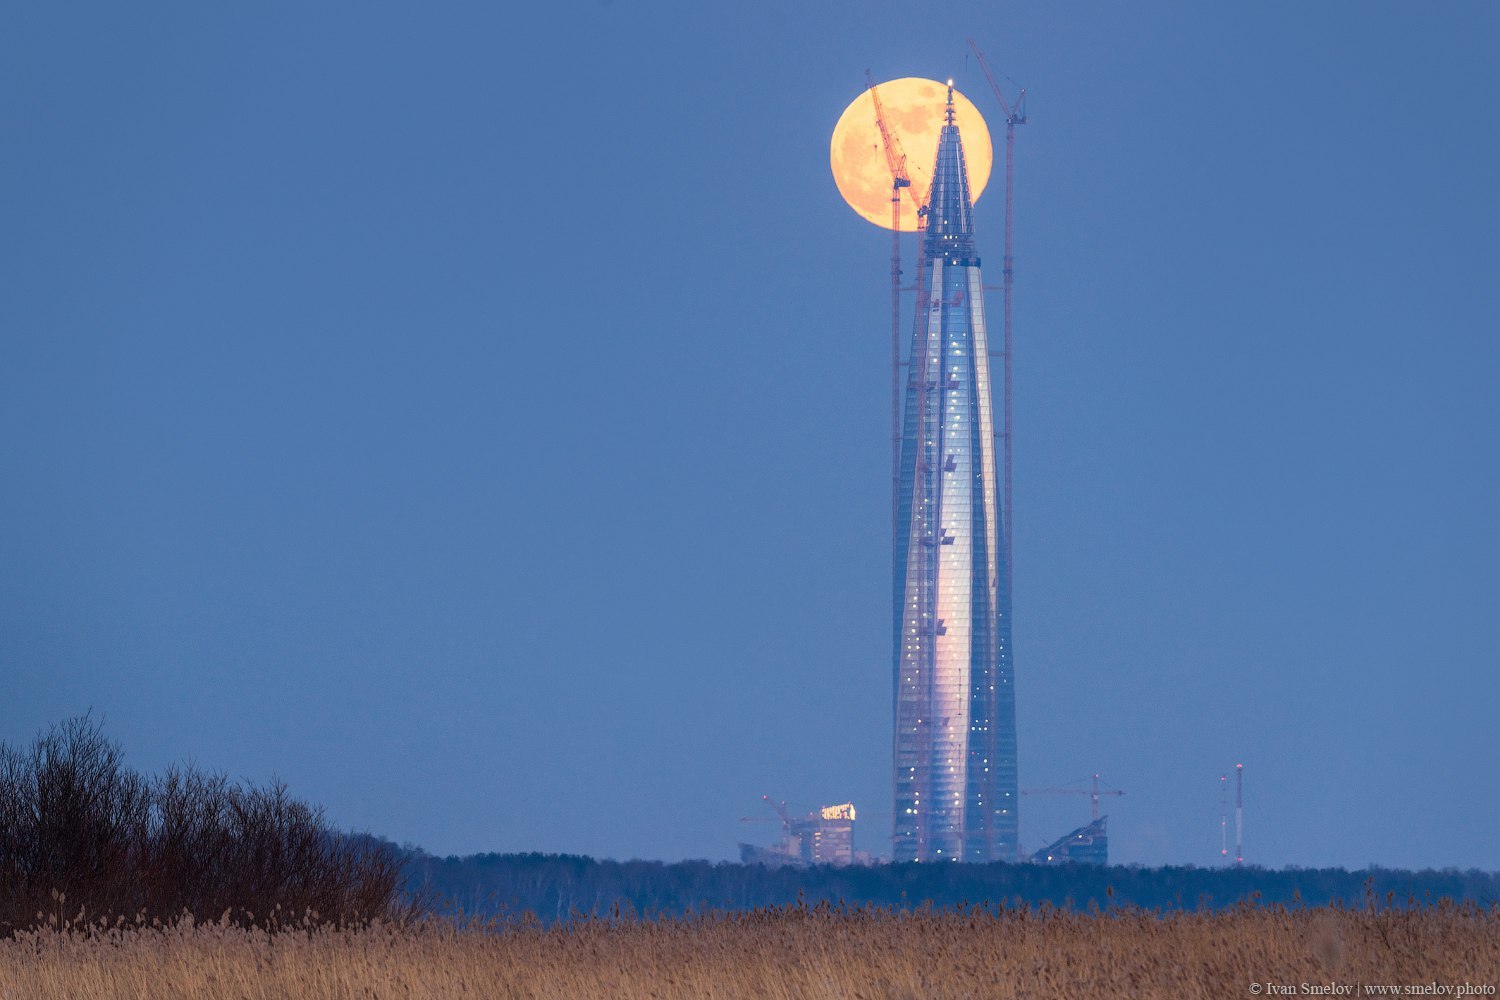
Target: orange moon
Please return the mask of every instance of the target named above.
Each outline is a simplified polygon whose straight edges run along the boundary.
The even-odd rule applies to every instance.
[[[865,90],[847,107],[836,124],[831,140],[830,163],[836,186],[847,203],[864,219],[890,230],[892,181],[869,90]],[[929,192],[940,132],[944,124],[947,87],[945,83],[921,78],[901,78],[877,84],[887,124],[899,140],[906,155],[908,172],[917,191],[923,198]],[[963,142],[972,199],[977,201],[991,174],[993,152],[989,130],[975,105],[955,89],[954,94],[955,116]],[[912,232],[917,230],[916,203],[909,194],[902,194],[900,231]]]

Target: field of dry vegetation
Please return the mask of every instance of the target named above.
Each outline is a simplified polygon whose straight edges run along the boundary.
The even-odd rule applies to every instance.
[[[341,833],[279,785],[256,786],[183,767],[152,778],[131,770],[94,720],[85,716],[49,728],[28,749],[0,744],[0,1000],[348,998],[660,998],[900,998],[1081,996],[1199,997],[1275,995],[1274,986],[1381,984],[1500,985],[1500,907],[1451,904],[1388,908],[1370,885],[1362,908],[1241,907],[1227,911],[1149,913],[1127,908],[1092,914],[1049,908],[896,910],[803,905],[682,917],[576,918],[562,923],[465,921],[429,915],[428,899],[405,896],[400,858],[379,843]],[[206,922],[174,914],[223,915]],[[545,864],[567,869],[573,862],[556,857]]]
[[[396,998],[477,997],[554,998],[876,998],[1124,996],[1135,998],[1250,996],[1250,983],[1500,984],[1500,910],[1441,905],[1417,910],[1243,908],[1222,913],[1083,914],[1052,910],[908,912],[801,907],[665,920],[591,920],[560,927],[459,925],[448,921],[273,933],[229,922],[111,930],[49,926],[0,940],[0,998],[7,1000],[66,998]]]

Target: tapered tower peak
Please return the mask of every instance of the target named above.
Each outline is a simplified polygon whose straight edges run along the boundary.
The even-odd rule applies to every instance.
[[[927,215],[916,323],[909,357],[897,487],[893,638],[894,642],[893,855],[896,861],[1012,861],[1018,851],[1016,740],[1007,561],[990,371],[991,354],[984,314],[984,282],[974,248],[971,192],[951,82]]]
[[[978,266],[979,262],[974,246],[972,216],[973,211],[966,163],[962,141],[955,119],[952,82],[950,80],[945,111],[946,123],[941,131],[927,211],[927,234],[924,252],[929,259],[940,259],[949,264]]]

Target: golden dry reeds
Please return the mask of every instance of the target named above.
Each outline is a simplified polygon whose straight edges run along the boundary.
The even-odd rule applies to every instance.
[[[461,924],[446,920],[272,933],[226,921],[128,929],[48,926],[0,941],[0,999],[193,997],[259,1000],[271,998],[637,998],[997,998],[1050,996],[1159,998],[1252,996],[1251,985],[1455,984],[1500,985],[1500,911],[1442,904],[1414,910],[1241,908],[1217,913],[1079,913],[1051,910],[901,912],[816,906],[654,920],[585,920],[562,926]]]

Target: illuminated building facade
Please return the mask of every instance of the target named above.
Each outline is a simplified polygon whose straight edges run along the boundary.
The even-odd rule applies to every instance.
[[[946,125],[941,132],[918,274],[919,296],[906,382],[895,545],[894,703],[894,861],[1016,861],[1018,792],[1008,564],[1000,507],[995,420],[991,398],[990,354],[984,317],[982,276],[973,238],[972,207],[962,141],[954,121],[951,90]]]
[[[853,839],[853,828],[856,818],[856,812],[852,802],[839,805],[822,807],[815,820],[810,816],[809,830],[806,835],[808,845],[805,849],[807,859],[814,864],[848,865],[854,862]]]

